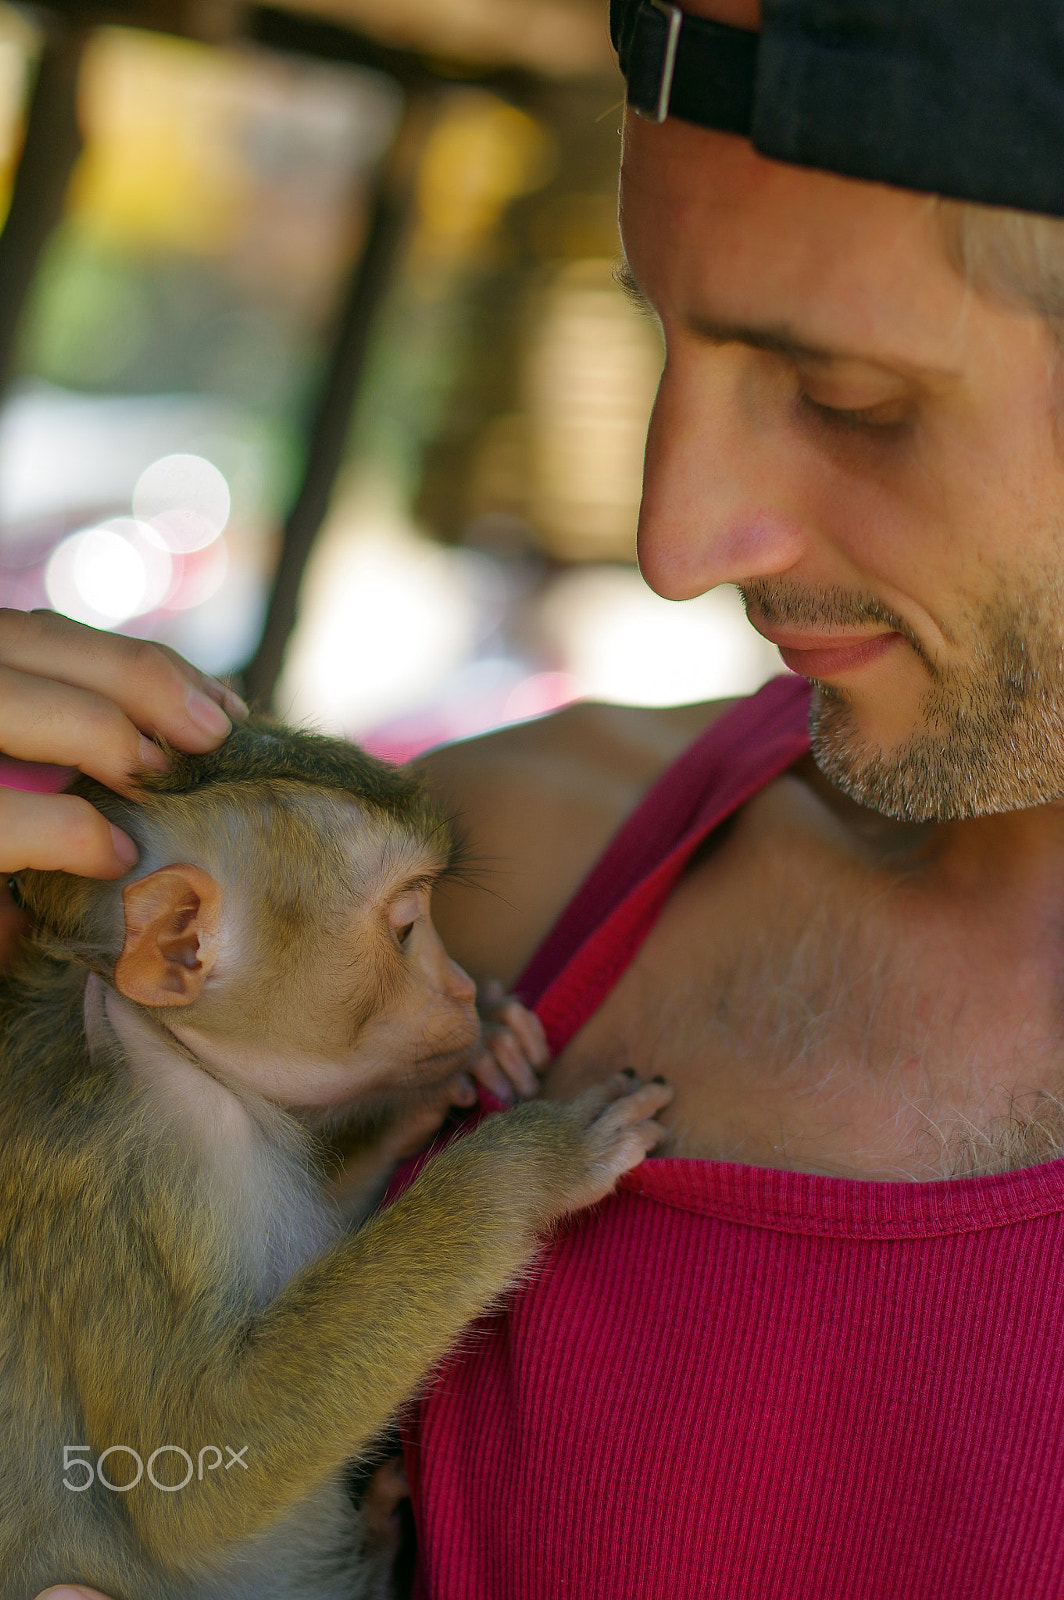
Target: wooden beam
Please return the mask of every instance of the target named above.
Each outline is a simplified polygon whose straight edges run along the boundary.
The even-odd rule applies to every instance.
[[[328,509],[331,493],[345,453],[353,410],[363,378],[372,333],[409,229],[418,162],[435,116],[436,92],[418,91],[409,93],[396,141],[382,169],[363,248],[352,272],[330,346],[331,362],[309,431],[309,443],[302,481],[284,527],[280,556],[258,648],[239,677],[247,699],[258,708],[269,708],[281,668],[285,648],[296,619],[299,589],[311,550]]]
[[[82,147],[77,117],[77,82],[88,30],[48,19],[27,118],[24,142],[15,178],[9,211],[0,238],[0,389],[5,388],[12,374],[21,315],[46,241],[61,216],[72,171]]]

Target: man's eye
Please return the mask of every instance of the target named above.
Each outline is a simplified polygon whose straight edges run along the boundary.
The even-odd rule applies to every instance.
[[[410,922],[396,930],[396,937],[401,947],[408,939],[412,931],[414,923]]]
[[[799,392],[799,403],[803,411],[830,427],[856,432],[895,434],[902,432],[910,419],[906,406],[900,401],[888,401],[864,408],[847,408],[830,406],[818,401],[803,390]]]

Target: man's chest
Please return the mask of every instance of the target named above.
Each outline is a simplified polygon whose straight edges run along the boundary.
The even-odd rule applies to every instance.
[[[618,1066],[631,1066],[643,1076],[661,1072],[677,1090],[665,1119],[673,1137],[663,1153],[884,1180],[954,1177],[1029,1165],[1064,1152],[1064,1029],[1058,987],[974,907],[939,914],[906,870],[849,844],[786,780],[752,802],[728,833],[694,862],[619,984],[552,1067],[546,1092],[565,1095]]]

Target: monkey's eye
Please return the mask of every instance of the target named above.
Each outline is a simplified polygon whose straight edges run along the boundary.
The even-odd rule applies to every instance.
[[[404,945],[412,931],[414,923],[410,922],[396,930],[396,938],[400,946]]]

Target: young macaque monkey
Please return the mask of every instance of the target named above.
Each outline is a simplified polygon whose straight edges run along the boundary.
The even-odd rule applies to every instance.
[[[18,883],[37,929],[0,991],[0,1597],[27,1600],[50,1581],[86,1582],[121,1600],[347,1600],[387,1593],[387,1577],[345,1489],[345,1472],[463,1331],[529,1265],[540,1233],[565,1214],[599,1199],[658,1142],[668,1088],[623,1077],[567,1106],[532,1100],[448,1143],[394,1203],[372,1215],[406,1124],[440,1101],[455,1075],[486,1062],[473,982],[449,959],[430,920],[430,891],[450,860],[450,834],[413,779],[336,740],[252,723],[208,756],[172,754],[169,775],[145,775],[133,800],[81,779],[75,787],[138,842],[140,864],[118,883],[30,871]],[[331,1193],[322,1138],[345,1122],[363,1130],[368,1152],[341,1205]]]

